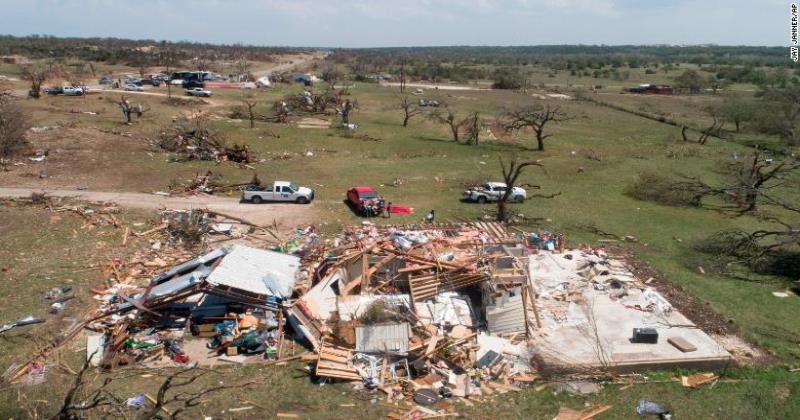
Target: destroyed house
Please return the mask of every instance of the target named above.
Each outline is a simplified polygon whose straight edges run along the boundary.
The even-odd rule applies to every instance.
[[[146,313],[171,312],[188,316],[212,313],[219,315],[226,313],[227,306],[234,304],[243,305],[275,311],[279,302],[291,296],[299,266],[299,257],[238,245],[230,247],[220,248],[177,266],[155,277],[144,291],[131,297],[119,295],[123,302],[112,307],[109,312],[122,313],[138,308]]]
[[[104,306],[103,337],[91,337],[86,356],[105,368],[126,362],[159,360],[165,353],[180,363],[190,359],[181,346],[196,350],[190,358],[213,360],[259,354],[265,359],[280,360],[285,337],[306,346],[314,354],[305,360],[315,360],[314,374],[320,378],[361,381],[369,388],[390,387],[390,393],[400,392],[400,382],[412,380],[423,389],[441,381],[454,395],[465,396],[483,392],[474,375],[501,379],[506,384],[532,381],[533,360],[539,372],[577,372],[594,369],[628,371],[651,367],[718,367],[730,362],[730,354],[678,312],[665,298],[630,272],[625,263],[595,248],[565,249],[564,237],[547,232],[511,234],[503,224],[488,222],[380,226],[369,223],[347,228],[333,240],[308,240],[300,257],[241,245],[225,246],[176,266],[152,278],[149,285],[131,294],[119,292]],[[89,349],[102,349],[102,358],[88,353]]]
[[[389,228],[374,232],[378,240],[366,249],[345,249],[333,257],[312,286],[289,310],[289,320],[296,329],[302,332],[313,348],[318,349],[331,331],[326,322],[332,319],[350,321],[359,319],[378,301],[390,306],[401,306],[416,319],[445,329],[459,324],[471,328],[487,322],[474,320],[480,315],[489,314],[491,320],[495,321],[499,332],[525,337],[525,298],[521,291],[527,283],[526,262],[520,260],[527,252],[520,239],[511,237],[498,225],[493,223],[480,226],[462,224],[444,226],[438,225],[434,228],[414,227],[407,229]],[[442,308],[450,313],[441,314]],[[489,225],[488,233],[482,230]],[[483,308],[475,312],[474,307]],[[392,312],[403,312],[400,308]]]

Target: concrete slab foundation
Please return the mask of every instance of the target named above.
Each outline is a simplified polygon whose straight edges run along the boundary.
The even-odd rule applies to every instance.
[[[636,371],[651,368],[685,367],[690,368],[719,368],[731,363],[733,357],[724,348],[675,309],[659,294],[638,280],[619,263],[604,256],[576,251],[569,251],[564,254],[539,254],[530,257],[530,269],[532,284],[538,296],[535,302],[542,324],[532,339],[540,369],[544,371],[575,371],[598,368],[621,372]],[[658,333],[658,343],[652,344],[631,342],[634,328],[654,328]],[[682,339],[698,349],[686,353],[668,342],[669,338]]]

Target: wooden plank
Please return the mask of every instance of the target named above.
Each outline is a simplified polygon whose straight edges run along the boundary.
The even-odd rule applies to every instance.
[[[385,265],[393,260],[398,256],[394,255],[388,255],[367,269],[369,255],[365,253],[362,258],[362,273],[346,285],[341,291],[341,295],[347,295],[357,286],[361,287],[362,292],[368,289],[367,285],[372,275],[373,275]]]
[[[406,273],[419,271],[429,269],[436,268],[436,266],[431,264],[426,264],[422,265],[418,265],[420,266],[402,268],[397,270],[398,273]]]

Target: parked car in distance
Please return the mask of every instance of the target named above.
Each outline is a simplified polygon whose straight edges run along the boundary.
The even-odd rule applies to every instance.
[[[191,80],[184,80],[180,83],[184,89],[203,88],[205,87],[205,83],[201,80],[193,79],[189,79]]]
[[[383,198],[371,187],[367,186],[357,186],[348,190],[346,195],[348,203],[354,207],[359,214],[368,217],[375,216],[381,214],[383,211],[385,203]]]
[[[59,86],[55,86],[47,88],[45,92],[50,95],[56,95],[63,94],[64,92],[63,87]]]
[[[103,76],[98,79],[98,84],[103,85],[109,85],[114,83],[114,79],[110,76]]]
[[[201,87],[195,87],[197,88],[187,89],[185,93],[189,96],[208,97],[209,97],[213,94],[211,92]]]
[[[150,78],[145,78],[141,79],[141,84],[151,86],[158,87],[161,85],[161,81],[157,78],[149,77]]]
[[[127,84],[124,88],[125,91],[140,91],[138,92],[144,91],[143,87],[132,84]]]
[[[80,96],[86,93],[86,89],[84,87],[76,86],[65,86],[61,89],[63,89],[63,94],[67,96]]]
[[[497,182],[487,182],[476,188],[467,190],[462,193],[462,200],[481,203],[496,201],[506,192],[507,188],[506,183]],[[511,201],[518,202],[524,201],[527,196],[527,194],[525,190],[519,187],[513,187],[509,200]]]
[[[258,204],[264,202],[270,201],[277,202],[295,202],[299,204],[309,204],[314,198],[314,193],[313,189],[303,187],[288,181],[276,181],[272,184],[266,185],[249,185],[245,187],[242,196],[242,200]]]

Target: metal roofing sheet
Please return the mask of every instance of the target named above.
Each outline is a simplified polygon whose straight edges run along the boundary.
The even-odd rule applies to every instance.
[[[234,245],[206,279],[209,284],[217,286],[226,286],[257,294],[286,298],[290,296],[293,290],[300,263],[300,257],[239,245]]]
[[[407,353],[409,345],[410,331],[409,323],[398,323],[395,324],[360,325],[356,327],[356,351],[363,352],[377,352],[382,353],[386,351],[394,353]]]

